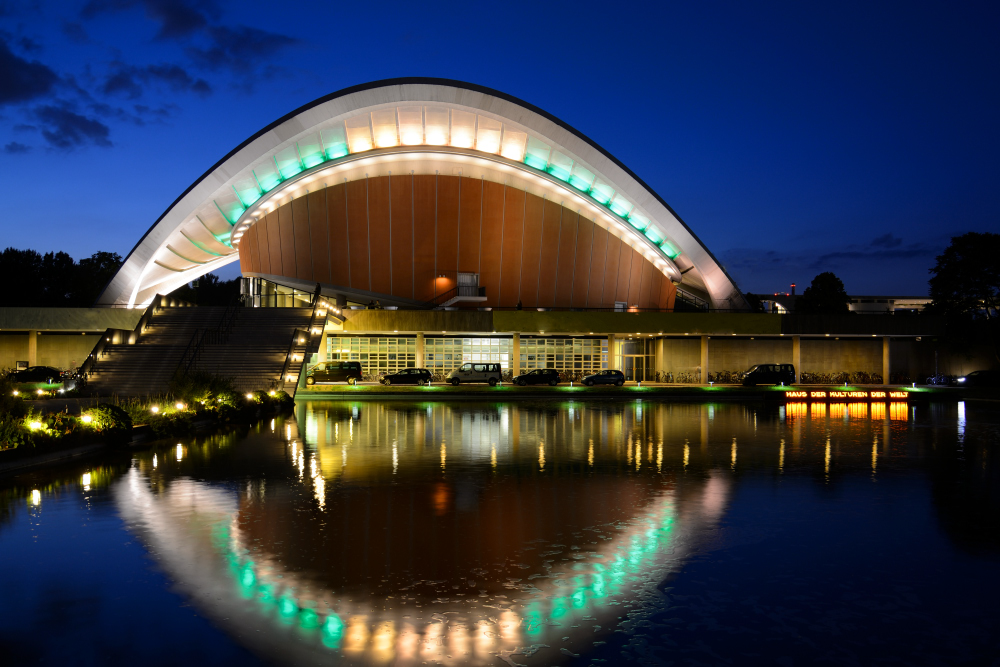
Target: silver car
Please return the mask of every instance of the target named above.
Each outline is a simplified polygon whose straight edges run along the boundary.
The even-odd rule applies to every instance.
[[[459,383],[486,382],[493,387],[501,381],[501,367],[499,363],[466,363],[447,374],[446,380],[456,387]]]

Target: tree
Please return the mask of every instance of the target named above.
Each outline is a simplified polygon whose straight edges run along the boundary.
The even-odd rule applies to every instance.
[[[850,298],[846,292],[842,281],[833,272],[825,272],[816,276],[809,287],[805,289],[803,293],[796,302],[795,311],[799,313],[820,314],[850,314]]]
[[[0,296],[0,306],[59,307],[91,307],[121,265],[123,260],[117,253],[99,252],[77,263],[65,252],[50,252],[43,255],[33,250],[22,250],[8,248],[0,252],[0,281],[8,287]]]
[[[932,303],[926,311],[944,317],[947,337],[954,343],[967,345],[983,334],[990,339],[996,357],[1000,362],[1000,234],[970,232],[952,238],[951,243],[937,259],[936,264],[930,271],[932,275],[929,281]]]

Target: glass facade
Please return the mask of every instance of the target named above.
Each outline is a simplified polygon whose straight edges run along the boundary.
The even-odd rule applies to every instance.
[[[608,342],[606,338],[602,339],[542,338],[522,338],[520,344],[521,370],[525,371],[540,368],[550,368],[562,371],[577,371],[585,373],[608,368]]]
[[[405,368],[416,366],[416,338],[396,337],[338,337],[330,336],[327,340],[327,351],[326,360],[343,360],[360,361],[364,374],[392,373]]]
[[[500,363],[502,370],[511,370],[512,339],[498,337],[474,338],[425,337],[424,366],[433,373],[442,372],[446,373],[466,362],[491,362]]]

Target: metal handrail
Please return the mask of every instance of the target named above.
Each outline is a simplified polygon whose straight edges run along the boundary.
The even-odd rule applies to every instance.
[[[162,297],[160,294],[156,294],[143,314],[132,333],[129,337],[128,344],[136,344],[145,328],[149,325],[156,310],[160,308]]]
[[[244,303],[243,295],[238,295],[230,301],[223,313],[217,326],[211,329],[196,329],[182,355],[175,372],[175,377],[182,377],[187,376],[200,357],[205,344],[226,344],[239,314],[240,310]]]
[[[313,294],[312,303],[312,311],[309,326],[306,332],[306,343],[298,343],[300,330],[296,328],[293,332],[293,336],[279,377],[276,384],[277,388],[284,389],[289,368],[297,345],[303,345],[303,366],[305,362],[305,354],[312,347],[314,330],[321,302],[321,291],[318,284]],[[294,398],[301,375],[301,368],[295,386],[292,387],[291,396]],[[323,327],[325,330],[326,319],[329,315],[329,308],[325,308],[325,314]],[[322,328],[319,335],[322,336]]]
[[[97,343],[91,353],[81,366],[79,372],[80,378],[86,378],[93,373],[98,359],[112,340],[115,330],[112,328],[108,328]]]

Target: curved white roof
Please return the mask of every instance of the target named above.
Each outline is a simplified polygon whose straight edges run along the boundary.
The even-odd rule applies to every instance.
[[[725,270],[676,213],[638,177],[587,137],[543,111],[498,91],[450,80],[409,78],[376,82],[341,90],[294,111],[257,133],[220,161],[182,194],[143,236],[98,301],[98,305],[141,307],[157,293],[167,293],[183,284],[238,259],[238,246],[243,233],[262,215],[310,189],[384,173],[462,173],[512,185],[578,210],[643,254],[684,291],[707,300],[715,308],[743,307],[743,298]]]

